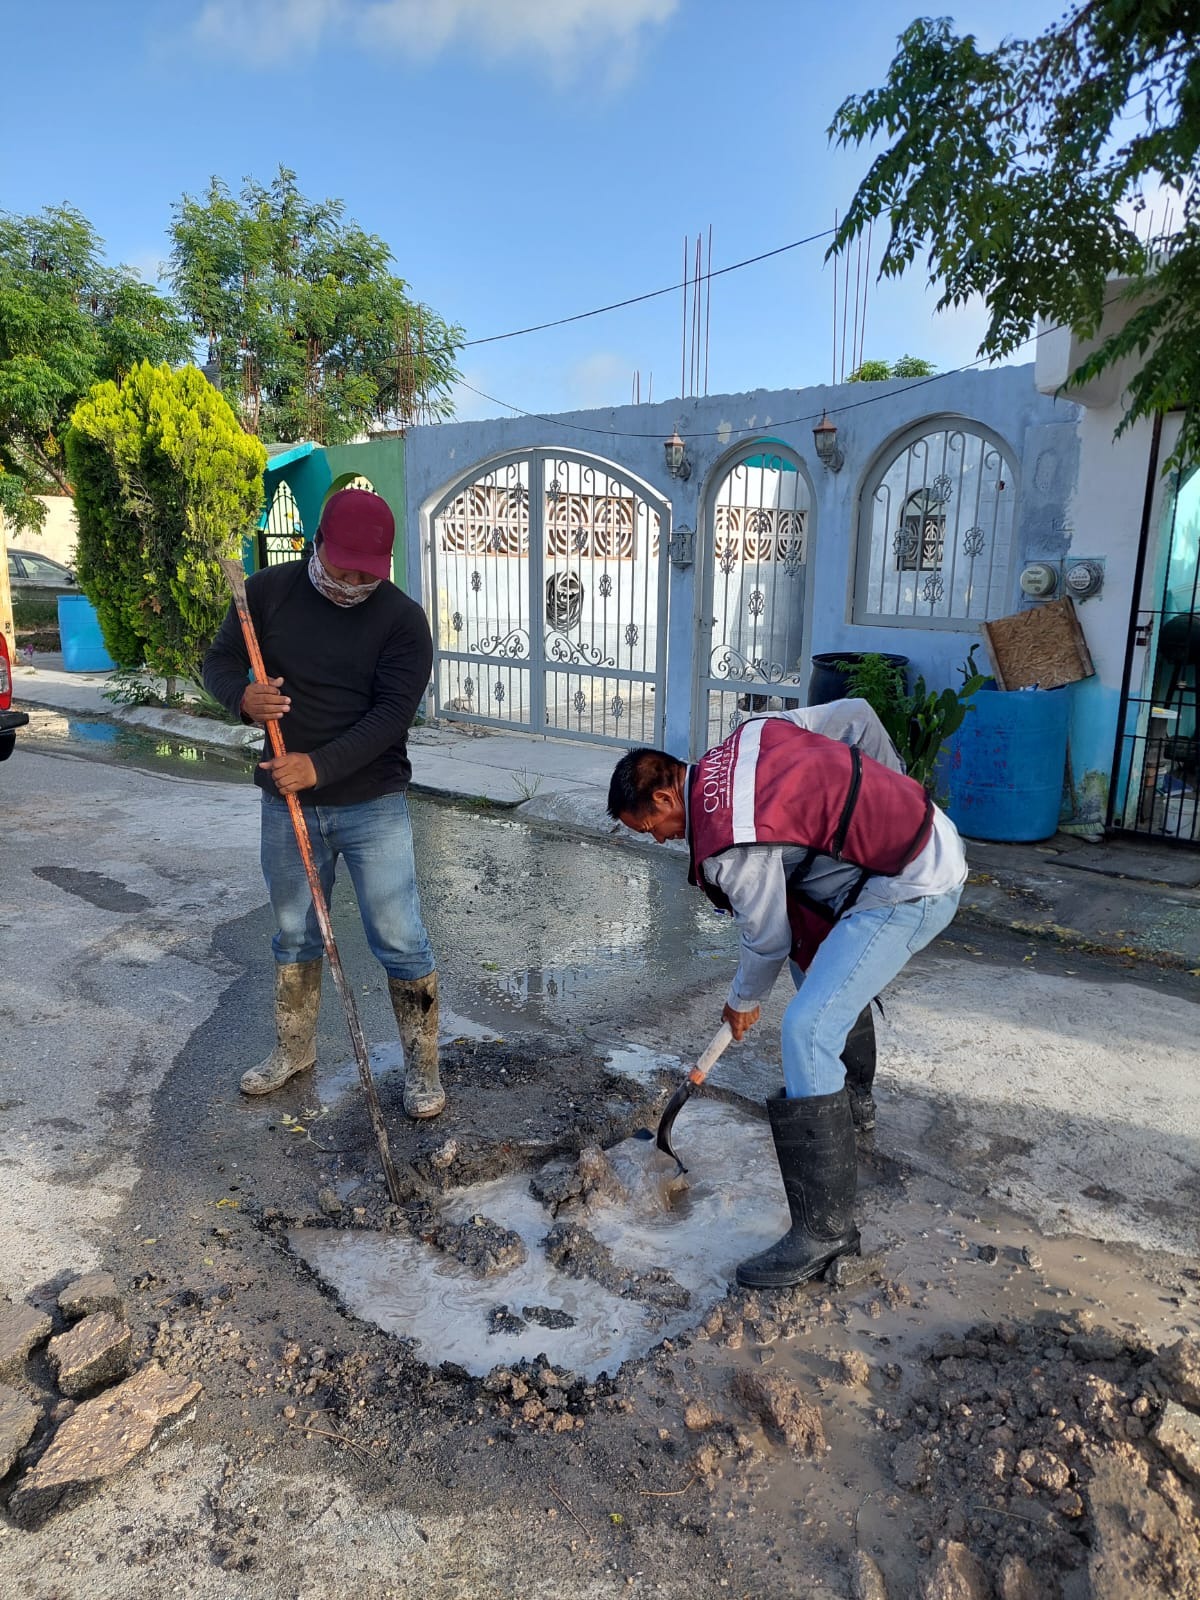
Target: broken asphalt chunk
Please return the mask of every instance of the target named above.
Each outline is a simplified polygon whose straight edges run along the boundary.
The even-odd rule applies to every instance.
[[[97,1271],[80,1276],[63,1289],[58,1298],[59,1309],[70,1322],[97,1312],[110,1312],[119,1317],[124,1318],[124,1302],[113,1276],[106,1272]]]
[[[53,1326],[52,1320],[48,1313],[24,1304],[0,1303],[0,1377],[16,1376],[32,1351],[49,1337]]]
[[[187,1420],[202,1387],[197,1381],[165,1373],[157,1363],[152,1363],[117,1386],[80,1404],[58,1430],[44,1454],[18,1484],[9,1501],[9,1512],[21,1526],[33,1526],[54,1510],[70,1503],[127,1466],[154,1442],[169,1424],[178,1426]]]
[[[51,1340],[48,1349],[49,1358],[56,1372],[57,1384],[63,1394],[74,1396],[124,1375],[128,1369],[131,1350],[131,1332],[123,1320],[108,1310],[87,1315],[65,1333]]]
[[[32,1435],[38,1421],[38,1410],[23,1395],[4,1385],[0,1385],[0,1478],[4,1477],[14,1464],[20,1451]]]

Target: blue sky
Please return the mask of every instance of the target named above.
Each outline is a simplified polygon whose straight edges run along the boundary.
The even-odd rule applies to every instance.
[[[714,268],[829,227],[868,164],[866,151],[832,151],[824,133],[841,98],[882,81],[899,32],[919,12],[947,10],[984,40],[1042,30],[1061,10],[1060,0],[968,0],[932,8],[911,0],[554,0],[113,0],[7,1],[5,92],[0,110],[0,207],[21,213],[66,200],[85,212],[107,241],[109,255],[153,276],[167,256],[171,205],[218,175],[235,188],[247,173],[266,182],[280,163],[293,168],[305,193],[341,196],[354,219],[386,239],[414,293],[480,338],[680,281],[684,237],[713,227]],[[462,373],[477,388],[533,411],[628,402],[635,367],[658,401],[680,392],[681,295],[566,327],[463,352]],[[826,382],[831,372],[832,282],[818,243],[714,282],[709,384],[712,393]],[[974,357],[983,320],[974,308],[936,318],[920,271],[899,284],[871,285],[865,354],[889,359],[910,351],[948,368]],[[497,415],[498,408],[460,390],[459,416]]]

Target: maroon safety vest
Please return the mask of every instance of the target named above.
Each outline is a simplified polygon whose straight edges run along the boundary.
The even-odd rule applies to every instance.
[[[867,756],[860,749],[801,728],[784,718],[750,719],[704,755],[690,771],[688,816],[689,878],[722,910],[734,909],[720,890],[708,883],[701,870],[707,860],[739,845],[770,844],[803,848],[809,854],[788,876],[787,901],[793,936],[792,959],[805,969],[837,918],[829,908],[805,894],[802,883],[816,856],[826,856],[859,868],[861,876],[840,909],[849,910],[870,875],[898,875],[924,848],[933,827],[933,805],[922,786]]]

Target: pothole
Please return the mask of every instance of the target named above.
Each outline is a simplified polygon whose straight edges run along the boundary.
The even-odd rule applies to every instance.
[[[512,1173],[447,1194],[428,1217],[418,1217],[413,1236],[302,1227],[289,1232],[290,1244],[355,1315],[414,1342],[418,1356],[431,1363],[451,1362],[475,1376],[539,1356],[592,1380],[695,1324],[728,1292],[738,1261],[770,1244],[787,1226],[786,1207],[767,1124],[730,1104],[693,1102],[679,1120],[674,1137],[689,1167],[685,1188],[673,1188],[674,1165],[646,1139],[626,1139],[605,1153],[614,1181],[579,1195],[563,1194],[563,1164]],[[516,1237],[521,1247],[474,1251],[446,1246],[457,1224],[466,1241],[477,1231]]]

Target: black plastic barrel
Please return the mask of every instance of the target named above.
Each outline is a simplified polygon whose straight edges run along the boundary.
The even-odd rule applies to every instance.
[[[847,667],[863,661],[865,653],[841,651],[814,655],[808,689],[808,704],[813,707],[847,697]],[[902,655],[884,654],[882,659],[906,672],[909,658]]]

